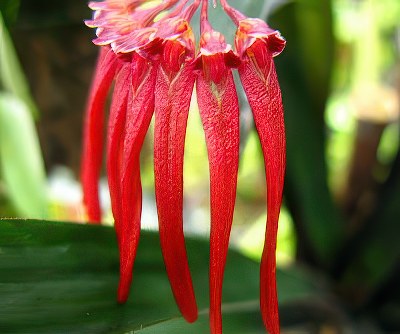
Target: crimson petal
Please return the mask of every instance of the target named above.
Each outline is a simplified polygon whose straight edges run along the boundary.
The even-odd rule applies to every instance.
[[[119,67],[119,63],[115,54],[109,47],[101,47],[92,84],[85,112],[84,137],[81,172],[81,176],[83,191],[83,202],[86,208],[89,221],[96,223],[100,223],[101,219],[101,212],[100,208],[98,183],[102,161],[103,139],[104,106],[107,95],[115,74]]]
[[[280,89],[273,60],[273,51],[269,50],[266,43],[262,40],[258,40],[248,48],[242,64],[239,68],[239,74],[250,105],[252,109],[255,123],[259,136],[263,152],[265,165],[267,188],[267,206],[268,214],[267,218],[265,242],[261,260],[260,285],[260,303],[263,320],[268,331],[273,334],[279,333],[279,320],[276,281],[276,249],[278,222],[283,190],[286,156],[285,152],[286,148],[283,108]]]
[[[122,167],[123,147],[124,132],[128,102],[130,90],[126,88],[130,86],[131,70],[131,63],[126,61],[117,76],[113,94],[109,117],[107,139],[107,172],[111,201],[112,210],[115,221],[115,226],[118,234],[119,224],[122,220],[122,202],[120,180]]]
[[[214,63],[211,72],[217,69],[221,72],[214,76],[219,78],[218,83],[212,80],[213,75],[206,70],[200,72],[196,84],[199,109],[205,133],[208,153],[210,176],[211,231],[210,236],[210,325],[212,334],[222,334],[222,321],[221,310],[223,277],[235,204],[238,167],[239,151],[239,112],[238,99],[231,69],[227,68],[224,63],[218,62],[218,66]]]
[[[128,297],[136,251],[138,245],[140,233],[140,225],[142,205],[142,191],[140,177],[140,151],[154,111],[154,91],[157,67],[149,65],[148,61],[136,54],[133,54],[129,91],[123,148],[122,167],[120,176],[121,180],[121,221],[116,224],[120,253],[120,268],[121,276],[118,293],[118,300],[121,304],[126,301]]]
[[[188,114],[195,78],[192,65],[183,65],[181,69],[176,72],[170,67],[164,67],[160,65],[157,79],[155,99],[155,121],[154,154],[155,189],[158,214],[161,247],[167,272],[175,299],[182,314],[188,322],[194,322],[197,318],[197,307],[187,257],[183,231],[182,205],[183,199],[183,167],[184,147]]]
[[[132,276],[133,266],[139,239],[142,196],[140,178],[139,153],[152,116],[154,103],[154,87],[156,70],[148,65],[147,61],[134,53],[131,62],[126,62],[117,77],[110,113],[108,139],[107,169],[113,215],[115,219],[115,226],[120,254],[120,279],[118,291],[118,301],[123,304],[128,298]]]
[[[124,225],[122,213],[122,202],[121,181],[122,167],[123,151],[124,131],[130,90],[131,70],[131,63],[126,61],[116,78],[116,83],[114,89],[110,111],[108,128],[107,159],[107,172],[111,201],[112,212],[114,217],[120,255],[120,284],[118,292],[118,300],[121,302],[125,301],[120,298],[121,295],[128,294],[133,271],[127,269],[125,263],[127,257],[126,253],[126,249],[124,241],[126,237],[123,238],[121,231]]]

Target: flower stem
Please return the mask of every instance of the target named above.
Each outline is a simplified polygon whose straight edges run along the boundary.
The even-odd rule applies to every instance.
[[[205,32],[212,30],[212,28],[208,20],[208,0],[203,0],[202,2],[202,6],[200,18],[200,29],[202,35]]]
[[[236,9],[232,7],[228,4],[227,0],[220,0],[220,3],[224,10],[236,25],[238,25],[240,20],[243,20],[247,18],[246,16]]]
[[[198,8],[201,2],[201,0],[196,0],[188,7],[187,7],[185,11],[181,16],[183,18],[187,21],[189,22]]]

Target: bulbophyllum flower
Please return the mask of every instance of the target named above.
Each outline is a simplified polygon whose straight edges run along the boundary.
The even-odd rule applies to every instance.
[[[154,165],[156,198],[162,254],[174,297],[182,314],[190,323],[197,319],[197,306],[187,258],[183,230],[183,159],[187,120],[192,92],[195,86],[207,146],[210,174],[211,231],[210,236],[210,329],[213,334],[222,333],[221,305],[223,277],[235,204],[239,153],[239,105],[232,71],[237,69],[253,113],[264,156],[266,174],[268,211],[264,249],[262,254],[260,276],[260,305],[264,323],[269,333],[279,333],[279,321],[276,282],[276,266],[275,255],[277,230],[285,170],[285,135],[281,95],[273,60],[284,48],[285,40],[262,20],[247,17],[229,5],[226,0],[220,0],[220,4],[237,26],[234,51],[226,42],[222,32],[215,31],[208,19],[208,0],[164,0],[150,6],[143,0],[105,0],[88,4],[94,10],[93,19],[85,22],[88,26],[97,28],[94,43],[101,47],[86,110],[82,170],[84,202],[89,220],[98,224],[101,220],[98,190],[98,180],[102,163],[104,114],[105,101],[113,81],[114,85],[107,129],[107,173],[120,257],[120,280],[118,290],[118,301],[123,304],[128,298],[137,246],[139,241],[142,198],[139,157],[142,145],[153,114],[155,115],[154,138]],[[201,4],[200,39],[197,49],[191,26],[192,17]]]

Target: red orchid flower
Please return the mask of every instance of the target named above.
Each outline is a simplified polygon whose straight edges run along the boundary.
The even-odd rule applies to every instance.
[[[196,83],[197,100],[206,138],[210,173],[211,230],[210,235],[210,327],[213,334],[222,334],[221,306],[223,277],[235,204],[239,153],[239,105],[232,71],[237,69],[254,116],[264,155],[267,189],[267,205],[268,213],[265,244],[261,262],[260,287],[260,304],[264,323],[269,333],[279,333],[279,320],[275,273],[276,269],[275,253],[278,218],[281,204],[285,165],[285,135],[281,97],[273,60],[284,48],[285,42],[278,32],[270,28],[262,20],[248,18],[228,4],[226,0],[220,0],[220,4],[238,27],[235,43],[236,50],[226,43],[223,34],[214,30],[208,20],[208,0],[165,0],[155,6],[142,6],[147,0],[106,0],[90,3],[89,7],[94,10],[93,19],[85,22],[88,26],[97,28],[94,43],[101,46],[100,53],[86,109],[82,171],[84,201],[89,220],[95,223],[102,221],[98,193],[98,180],[102,163],[104,107],[110,86],[115,82],[107,128],[107,170],[112,209],[120,254],[120,279],[118,291],[118,301],[123,304],[128,298],[137,246],[139,241],[142,198],[139,157],[142,145],[153,114],[155,115],[154,140],[154,164],[156,199],[161,247],[167,272],[174,297],[181,312],[187,321],[192,322],[197,319],[197,307],[187,257],[183,231],[183,158],[188,112],[193,89]],[[189,22],[201,3],[199,51]]]

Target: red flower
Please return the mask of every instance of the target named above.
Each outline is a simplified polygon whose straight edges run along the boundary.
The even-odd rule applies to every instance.
[[[222,284],[235,203],[237,178],[239,158],[239,105],[232,72],[232,67],[237,67],[240,63],[239,58],[226,43],[223,35],[213,30],[207,18],[207,1],[205,1],[202,8],[201,19],[201,28],[200,51],[196,60],[198,71],[196,86],[199,109],[205,133],[208,153],[210,176],[210,200],[211,214],[209,288],[210,302],[210,324],[212,333],[222,333],[221,305],[222,299]]]
[[[284,46],[284,42],[276,32],[270,30],[262,20],[250,19],[240,21],[236,43],[243,60],[239,70],[239,75],[253,113],[255,124],[259,135],[264,157],[267,187],[267,205],[268,211],[264,249],[262,254],[260,278],[260,304],[264,323],[270,333],[279,333],[279,322],[276,283],[276,261],[275,254],[277,237],[278,221],[282,196],[285,168],[285,132],[281,94],[272,57],[277,53],[280,53]]]
[[[285,162],[285,139],[281,96],[272,57],[280,53],[286,44],[278,32],[271,29],[261,20],[248,18],[227,4],[226,0],[219,0],[224,9],[237,25],[236,52],[226,43],[223,35],[212,28],[208,20],[208,0],[195,0],[188,6],[188,0],[165,0],[159,5],[144,9],[145,0],[107,0],[88,4],[95,11],[92,19],[85,24],[97,28],[94,43],[102,46],[87,106],[86,114],[82,177],[85,204],[90,221],[100,222],[101,218],[97,184],[101,166],[103,142],[102,135],[105,102],[111,83],[115,81],[107,132],[107,172],[120,256],[120,280],[117,300],[122,303],[128,298],[134,261],[139,238],[142,197],[140,175],[139,155],[151,118],[155,114],[154,144],[155,184],[161,246],[167,272],[175,299],[182,314],[189,323],[197,319],[197,308],[184,242],[182,213],[183,193],[183,158],[187,119],[191,96],[195,82],[200,113],[206,137],[210,172],[211,230],[210,237],[210,327],[213,334],[222,333],[221,306],[223,276],[235,203],[239,152],[239,106],[232,71],[237,68],[252,110],[263,150],[266,170],[268,214],[265,245],[261,261],[260,296],[261,310],[266,328],[272,333],[279,333],[279,322],[275,275],[276,268],[275,257],[277,226],[282,196]],[[195,41],[189,21],[202,2],[200,25],[200,48],[196,55]]]

